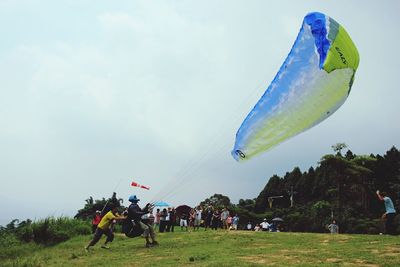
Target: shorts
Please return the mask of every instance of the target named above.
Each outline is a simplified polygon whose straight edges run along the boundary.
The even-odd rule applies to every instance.
[[[183,227],[187,227],[187,220],[181,219],[180,222],[180,226]]]

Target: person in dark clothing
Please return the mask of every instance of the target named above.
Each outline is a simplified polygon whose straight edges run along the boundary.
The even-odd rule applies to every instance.
[[[208,227],[212,228],[212,221],[214,210],[213,212],[213,207],[210,205],[207,210],[206,213],[205,221],[204,225],[205,227],[205,231],[206,231]]]
[[[140,228],[144,231],[143,234],[146,240],[146,247],[150,247],[153,246],[158,245],[158,243],[155,239],[155,235],[153,227],[149,224],[149,221],[142,220],[142,216],[149,213],[152,209],[152,205],[148,204],[146,205],[144,209],[141,209],[138,204],[139,200],[136,196],[137,195],[133,195],[129,197],[129,202],[130,200],[131,204],[128,209],[128,220],[130,220],[135,224],[140,226]],[[149,237],[151,238],[151,243],[150,241]]]
[[[167,225],[167,219],[168,213],[166,208],[165,208],[161,211],[160,220],[159,232],[162,233],[164,232]]]
[[[212,219],[212,226],[211,228],[215,230],[217,230],[219,226],[220,220],[220,213],[218,209],[214,211]]]
[[[186,227],[186,231],[188,231],[188,224],[187,220],[188,218],[188,214],[184,212],[183,212],[180,217],[180,221],[181,231],[183,231],[183,227]]]
[[[176,220],[176,213],[174,208],[173,208],[168,211],[169,219],[167,228],[167,232],[174,232],[174,228]]]

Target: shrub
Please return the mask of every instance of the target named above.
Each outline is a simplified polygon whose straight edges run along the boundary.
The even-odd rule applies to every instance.
[[[37,243],[48,245],[53,245],[67,240],[72,237],[79,235],[83,235],[90,234],[91,232],[90,224],[85,221],[64,217],[56,218],[51,217],[32,223],[33,240]]]

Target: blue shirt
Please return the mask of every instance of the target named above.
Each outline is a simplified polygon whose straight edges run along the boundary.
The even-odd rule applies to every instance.
[[[386,211],[387,215],[389,213],[396,213],[396,209],[395,211],[394,206],[392,200],[388,197],[383,197]]]

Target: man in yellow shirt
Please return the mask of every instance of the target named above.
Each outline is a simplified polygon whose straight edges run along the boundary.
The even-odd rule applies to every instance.
[[[89,247],[94,246],[100,239],[104,233],[107,237],[106,242],[101,247],[106,249],[110,248],[107,245],[108,243],[113,241],[114,237],[113,231],[111,230],[111,226],[114,220],[123,220],[127,218],[124,216],[119,216],[117,213],[117,207],[114,206],[107,214],[103,217],[98,225],[93,238],[90,242],[85,248],[88,251]]]

